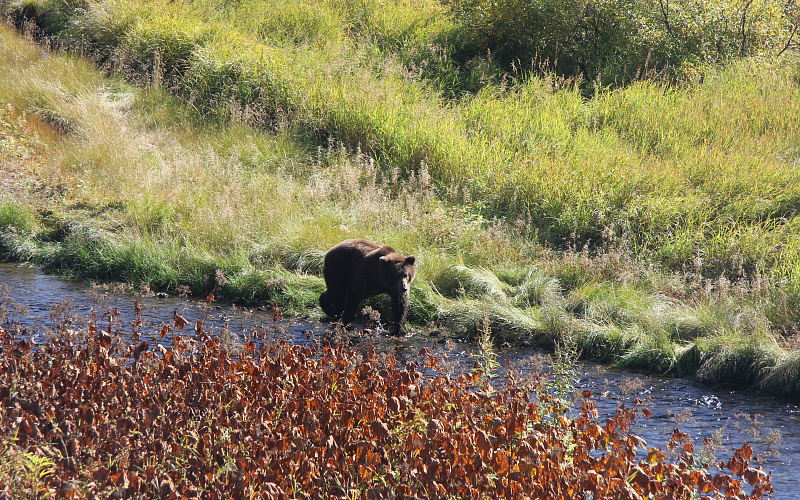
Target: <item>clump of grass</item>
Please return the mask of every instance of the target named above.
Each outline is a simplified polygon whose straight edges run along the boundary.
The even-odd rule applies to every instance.
[[[536,310],[524,310],[511,306],[480,300],[468,299],[454,300],[439,299],[436,320],[455,335],[470,338],[477,338],[486,319],[494,338],[499,342],[519,342],[523,340],[536,341],[537,334],[542,333],[542,326],[538,319]]]
[[[703,342],[705,355],[697,372],[698,380],[713,384],[735,384],[748,386],[756,384],[763,380],[767,368],[776,366],[780,358],[780,351],[772,340],[756,334],[750,334],[739,332],[723,332],[717,335],[705,338]]]
[[[308,273],[320,276],[322,275],[323,263],[326,250],[319,248],[295,248],[286,243],[276,243],[272,245],[254,249],[250,257],[250,261],[257,267],[269,267],[278,265],[290,271],[301,273]]]
[[[642,330],[637,326],[624,329],[614,323],[600,323],[583,319],[575,319],[565,311],[551,318],[551,336],[554,345],[560,342],[567,342],[574,345],[582,355],[587,358],[609,363],[617,363],[635,343]]]
[[[645,335],[641,330],[624,354],[621,355],[617,362],[619,366],[637,369],[645,367],[654,372],[668,373],[673,372],[676,363],[675,356],[676,346],[667,332],[649,332]]]
[[[702,350],[694,343],[680,346],[675,350],[675,358],[673,368],[674,372],[680,376],[694,374],[700,368],[702,359]]]
[[[55,456],[49,456],[42,448],[24,449],[16,445],[5,435],[0,443],[0,480],[9,491],[32,498],[46,498],[55,494],[56,490],[47,481],[48,476],[53,475],[56,470]]]
[[[3,200],[0,204],[0,230],[5,231],[12,230],[22,233],[32,233],[35,227],[35,217],[32,208],[16,201],[8,200]]]
[[[514,303],[524,308],[531,307],[540,306],[546,303],[556,301],[560,297],[561,291],[561,284],[557,277],[548,274],[535,268],[524,270],[524,272],[513,290],[513,295]]]
[[[454,265],[445,270],[438,276],[434,278],[433,283],[439,293],[446,297],[453,298],[467,297],[475,299],[484,298],[501,302],[507,299],[508,285],[503,283],[492,271],[480,268],[476,269],[458,265]]]
[[[774,364],[764,368],[764,374],[760,379],[759,387],[771,393],[782,394],[796,394],[800,389],[800,352],[796,351],[792,351],[781,356]]]
[[[318,302],[318,298],[325,288],[323,280],[317,276],[294,273],[278,268],[267,269],[247,268],[228,276],[229,282],[222,290],[222,295],[262,303],[275,303],[288,314],[295,315],[306,314],[310,311],[315,309]]]
[[[31,257],[35,244],[32,240],[37,226],[33,211],[30,206],[23,205],[15,201],[4,201],[0,198],[0,257],[7,259],[12,258],[16,260],[27,260]]]

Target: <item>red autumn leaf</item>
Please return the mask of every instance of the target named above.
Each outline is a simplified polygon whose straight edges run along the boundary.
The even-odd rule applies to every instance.
[[[738,454],[740,454],[744,459],[745,460],[749,460],[751,459],[753,455],[753,451],[749,444],[746,442],[744,442],[742,447],[739,451]]]
[[[110,347],[112,342],[112,338],[111,335],[105,332],[101,332],[99,338],[99,342],[101,346],[105,348],[109,348]]]
[[[499,450],[494,456],[492,463],[492,467],[497,474],[501,475],[505,475],[509,472],[510,466],[507,454],[503,450]]]
[[[524,441],[520,443],[517,453],[520,457],[532,457],[536,454],[534,449],[528,441]]]
[[[728,462],[727,467],[734,475],[741,476],[745,468],[744,464],[745,462],[739,454],[737,454],[730,458]]]
[[[768,481],[769,475],[762,470],[750,467],[746,468],[741,476],[746,480],[749,485],[754,486],[763,484]]]
[[[130,485],[127,473],[124,471],[119,471],[116,473],[112,474],[110,478],[114,485],[120,489],[124,490],[128,489]]]
[[[172,496],[176,491],[175,486],[171,478],[166,474],[162,474],[159,483],[158,495],[163,498],[168,498]]]
[[[374,436],[380,439],[386,438],[389,434],[389,429],[385,423],[379,420],[375,420],[370,423],[370,428],[373,435]]]
[[[104,466],[101,466],[93,472],[93,479],[103,484],[108,480],[110,475],[110,471]]]
[[[487,435],[481,428],[476,431],[476,445],[479,452],[482,458],[486,461],[491,455],[492,445]]]
[[[640,492],[647,492],[650,483],[650,479],[649,475],[644,472],[641,467],[637,466],[634,469],[631,479],[632,483],[638,487]]]
[[[175,327],[179,330],[183,330],[183,329],[188,323],[188,322],[184,317],[179,314],[178,315],[177,308],[174,312],[174,323]]]
[[[134,358],[138,359],[142,354],[142,353],[146,352],[149,347],[148,343],[147,342],[143,342],[137,346],[133,351],[133,354]]]

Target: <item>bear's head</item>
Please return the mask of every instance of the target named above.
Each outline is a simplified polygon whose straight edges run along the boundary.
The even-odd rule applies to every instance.
[[[416,271],[414,266],[415,260],[415,256],[404,257],[400,254],[395,252],[380,257],[380,278],[383,285],[388,288],[397,290],[399,294],[404,294],[408,292],[411,283],[414,279]]]

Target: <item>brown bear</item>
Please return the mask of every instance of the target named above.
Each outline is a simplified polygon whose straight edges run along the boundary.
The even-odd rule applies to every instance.
[[[389,246],[382,246],[364,239],[350,239],[341,242],[330,249],[324,257],[323,273],[327,289],[319,298],[319,303],[324,312],[332,318],[338,318],[346,325],[355,319],[360,302],[370,297],[384,293],[392,297],[393,335],[400,335],[401,325],[405,322],[408,309],[410,285],[415,276],[415,256],[404,257]]]

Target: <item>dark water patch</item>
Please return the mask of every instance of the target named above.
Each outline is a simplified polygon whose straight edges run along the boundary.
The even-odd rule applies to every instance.
[[[199,329],[212,336],[227,328],[229,335],[263,337],[267,335],[280,336],[293,343],[302,342],[323,327],[306,322],[276,318],[272,309],[247,308],[173,295],[141,293],[123,285],[95,286],[82,281],[63,280],[35,269],[13,264],[0,264],[0,287],[7,286],[7,300],[0,299],[0,305],[5,304],[7,311],[6,318],[0,318],[8,324],[13,323],[32,335],[37,343],[45,340],[43,332],[86,328],[91,320],[101,330],[112,329],[122,335],[134,332],[161,332],[166,326],[170,332],[192,337]],[[161,338],[155,333],[157,340],[163,340],[165,345],[169,342],[170,334]],[[184,320],[186,324],[179,331],[176,326]]]
[[[711,465],[747,440],[762,459],[763,468],[771,473],[776,499],[798,498],[800,462],[800,407],[790,400],[748,392],[709,387],[692,380],[640,375],[590,363],[578,363],[573,386],[591,391],[601,418],[613,415],[620,404],[646,407],[652,414],[649,419],[639,418],[634,431],[651,446],[663,446],[677,427],[695,444],[695,456],[705,458]],[[0,264],[0,307],[6,310],[1,320],[18,325],[20,334],[38,343],[46,342],[47,331],[82,330],[93,319],[98,329],[111,328],[123,337],[136,331],[147,332],[153,342],[168,346],[174,334],[192,338],[198,325],[211,336],[227,331],[233,341],[280,339],[293,343],[319,342],[329,330],[329,325],[277,317],[271,308],[252,309],[174,296],[160,297],[134,292],[123,287],[93,287],[85,282],[63,280],[31,268],[10,264]],[[370,335],[363,340],[376,344],[376,348],[396,355],[400,360],[421,360],[420,351],[427,346],[444,361],[443,371],[468,369],[481,358],[476,345],[446,341],[442,337],[419,334],[409,339],[398,339],[382,335]],[[535,350],[506,349],[497,351],[498,375],[492,382],[497,387],[502,386],[505,370],[512,368],[519,377],[532,376],[550,366],[549,356]],[[175,313],[187,321],[183,330],[176,330]],[[164,327],[169,327],[168,335],[161,336]],[[141,309],[137,315],[137,300]]]

